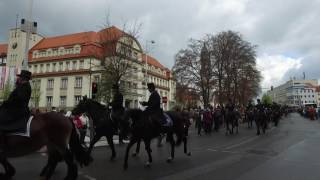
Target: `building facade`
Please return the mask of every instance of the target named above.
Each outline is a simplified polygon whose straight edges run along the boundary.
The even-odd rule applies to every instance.
[[[138,108],[140,101],[147,100],[149,94],[147,91],[146,82],[154,82],[164,102],[162,105],[165,110],[170,109],[175,103],[175,81],[169,69],[163,66],[159,61],[152,57],[144,54],[141,45],[136,39],[114,26],[97,32],[83,32],[53,37],[46,37],[36,34],[32,34],[29,42],[29,69],[32,73],[33,99],[30,106],[45,109],[56,107],[60,109],[72,109],[85,95],[92,98],[92,84],[100,81],[104,65],[111,62],[114,56],[123,49],[127,49],[130,52],[125,61],[130,61],[130,74],[124,75],[120,81],[120,86],[126,89],[124,100],[124,107]],[[8,44],[0,44],[0,53],[5,54],[6,70],[6,77],[10,77],[14,73],[8,73],[8,69],[14,69],[15,74],[20,69],[22,64],[26,39],[25,33],[18,28],[10,30]]]
[[[318,92],[316,91],[318,84],[317,80],[290,80],[283,84],[268,91],[267,94],[271,97],[274,102],[281,104],[285,104],[291,106],[300,106],[309,103],[319,103],[318,98]]]

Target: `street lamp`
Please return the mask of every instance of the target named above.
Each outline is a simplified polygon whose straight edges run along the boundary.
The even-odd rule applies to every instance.
[[[148,41],[147,39],[146,43],[145,58],[145,79],[146,91],[145,96],[147,99],[147,87],[148,79],[147,75],[148,65],[148,53],[149,49],[147,48],[149,48],[148,44],[155,44],[155,41],[154,40],[150,40]]]

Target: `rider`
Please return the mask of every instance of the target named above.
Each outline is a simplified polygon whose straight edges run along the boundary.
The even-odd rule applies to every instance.
[[[252,100],[249,100],[248,104],[247,105],[246,110],[247,112],[252,110],[254,106],[253,107]]]
[[[30,115],[30,111],[28,107],[29,102],[31,95],[31,87],[29,81],[31,78],[31,72],[25,70],[21,70],[21,73],[17,75],[16,83],[16,87],[11,93],[9,97],[0,107],[0,138],[3,139],[5,133],[12,132],[24,132],[26,127],[27,121]],[[2,149],[0,146],[0,151]]]
[[[124,113],[123,100],[123,96],[119,89],[119,85],[117,84],[115,84],[112,86],[113,98],[111,103],[112,109],[111,113],[112,119],[116,121],[118,128],[121,128],[119,122]],[[126,130],[122,129],[120,129],[119,138],[119,143],[123,143],[124,136],[121,132]]]
[[[119,85],[118,84],[114,84],[112,87],[113,95],[113,99],[111,103],[112,109],[112,117],[115,118],[119,117],[123,114],[124,110],[123,105],[123,96],[120,91],[119,89]]]
[[[149,98],[148,102],[141,102],[139,103],[143,106],[147,106],[147,107],[144,111],[149,118],[150,119],[154,120],[162,126],[166,124],[166,121],[161,108],[160,105],[160,96],[156,90],[155,87],[154,83],[148,83],[147,86],[150,93],[151,93]]]
[[[258,111],[263,112],[264,112],[265,109],[263,104],[261,103],[260,99],[257,99],[257,105],[255,106]]]
[[[229,97],[228,102],[226,105],[225,109],[229,111],[229,112],[233,112],[235,108],[235,105]]]

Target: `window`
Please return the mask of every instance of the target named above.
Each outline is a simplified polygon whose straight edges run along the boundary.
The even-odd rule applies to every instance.
[[[61,63],[63,62],[59,63],[59,71],[63,71],[63,63]]]
[[[82,98],[82,96],[75,96],[75,101],[74,101],[76,106],[77,104],[78,106],[79,101],[80,102]]]
[[[43,64],[41,64],[40,67],[40,73],[44,72],[43,71]]]
[[[66,62],[66,68],[67,72],[69,70],[71,70],[70,63],[68,62]]]
[[[50,64],[46,64],[46,72],[50,72]]]
[[[62,78],[61,81],[61,89],[67,89],[68,83],[68,78]]]
[[[47,89],[53,89],[54,85],[54,79],[48,79],[47,85]]]
[[[84,61],[82,59],[79,64],[79,69],[83,69],[84,67]]]
[[[52,71],[55,72],[56,70],[56,63],[53,63]]]
[[[76,70],[77,66],[77,62],[75,61],[73,61],[72,66],[72,70]]]
[[[38,73],[38,66],[36,65],[34,65],[34,73]]]
[[[50,107],[52,106],[52,98],[53,100],[52,96],[47,96],[46,98],[47,102],[47,106]]]
[[[66,96],[60,96],[60,106],[65,107],[66,105]]]
[[[75,80],[75,88],[82,88],[82,77],[76,77]]]

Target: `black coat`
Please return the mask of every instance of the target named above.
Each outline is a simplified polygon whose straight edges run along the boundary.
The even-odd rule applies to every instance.
[[[113,101],[111,103],[112,108],[116,110],[121,109],[123,109],[123,96],[120,92],[116,92],[113,97]]]
[[[11,93],[8,99],[9,100],[4,101],[2,105],[0,107],[0,131],[24,131],[28,119],[30,115],[30,111],[28,107],[29,102],[31,95],[31,87],[29,82],[26,82],[22,84],[17,86]]]
[[[142,102],[142,103],[143,106],[147,106],[146,110],[145,111],[145,112],[150,113],[161,113],[160,103],[161,99],[160,96],[157,91],[153,91],[150,96],[148,102]]]

